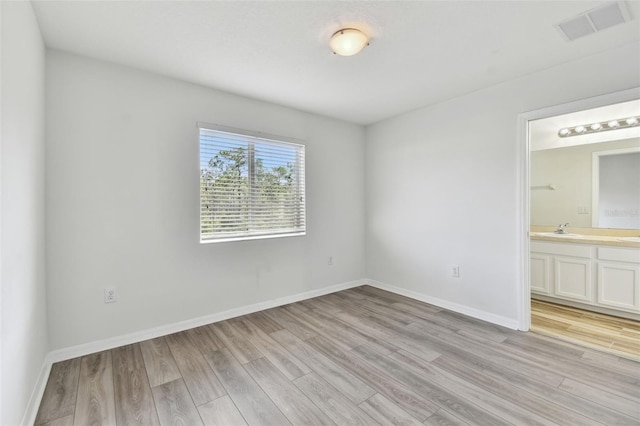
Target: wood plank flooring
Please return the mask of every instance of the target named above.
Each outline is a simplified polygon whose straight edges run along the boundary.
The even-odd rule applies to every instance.
[[[35,423],[40,425],[301,425],[640,425],[640,363],[533,333],[516,332],[368,286],[363,286],[166,336],[54,364]]]
[[[584,310],[539,300],[531,299],[531,327],[532,331],[595,349],[611,353],[615,355],[640,362],[640,322],[632,320]]]

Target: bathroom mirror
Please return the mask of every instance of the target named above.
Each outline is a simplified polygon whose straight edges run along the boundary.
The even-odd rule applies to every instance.
[[[592,227],[605,228],[640,229],[640,147],[594,152],[592,159]]]
[[[559,130],[565,127],[640,115],[640,100],[538,120],[530,123],[530,225],[555,226],[566,223],[575,228],[597,228],[640,229],[640,126],[621,130],[615,130],[562,138],[558,135]]]

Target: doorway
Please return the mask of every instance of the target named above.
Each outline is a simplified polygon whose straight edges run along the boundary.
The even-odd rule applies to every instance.
[[[638,88],[521,114],[519,124],[521,159],[521,267],[520,322],[522,330],[540,329],[540,322],[547,323],[554,314],[562,313],[568,322],[558,327],[556,331],[569,328],[582,330],[577,318],[608,322],[606,315],[626,317],[626,333],[635,333],[633,320],[640,318],[636,309],[640,302],[635,293],[632,297],[633,301],[627,303],[629,289],[619,283],[626,279],[637,280],[640,273],[635,264],[625,271],[618,262],[597,262],[598,249],[578,240],[583,234],[608,235],[616,240],[614,246],[627,243],[618,243],[618,237],[637,236],[638,230],[626,234],[624,230],[598,229],[596,218],[604,214],[591,199],[593,185],[591,179],[592,157],[596,158],[594,152],[616,151],[606,144],[606,132],[618,140],[629,139],[640,135],[638,126],[632,126],[635,133],[625,133],[620,128],[608,133],[608,122],[603,123],[603,130],[594,125],[592,129],[579,128],[580,124],[589,125],[618,117],[611,107],[640,99]],[[623,208],[605,210],[606,216],[638,216],[638,211],[627,211]],[[626,149],[640,144],[640,138],[635,141],[617,142],[615,148]],[[575,181],[580,169],[588,169],[589,181],[583,183]],[[545,126],[552,130],[552,137],[546,137],[541,142],[539,129]],[[614,280],[616,284],[602,291],[597,285],[598,278],[603,282]],[[568,127],[577,137],[566,137],[557,145],[561,132],[566,133]],[[540,205],[544,200],[554,206],[554,213]],[[554,172],[548,168],[554,161],[560,164],[560,170]],[[640,115],[640,106],[633,105],[636,111],[635,116]],[[597,119],[592,115],[600,112],[606,114]],[[566,234],[555,234],[566,226]],[[607,269],[610,265],[617,266],[615,271]],[[536,324],[532,327],[532,310]],[[532,309],[531,293],[535,299]],[[574,121],[563,122],[568,117]],[[609,346],[621,346],[613,342]],[[616,303],[621,303],[619,312]],[[592,323],[586,328],[594,328]]]

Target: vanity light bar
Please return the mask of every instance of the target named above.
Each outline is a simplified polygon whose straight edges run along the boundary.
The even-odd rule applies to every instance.
[[[640,123],[640,116],[633,116],[623,119],[616,119],[571,127],[561,128],[558,132],[558,136],[562,138],[582,135],[604,131],[622,129],[638,126]]]

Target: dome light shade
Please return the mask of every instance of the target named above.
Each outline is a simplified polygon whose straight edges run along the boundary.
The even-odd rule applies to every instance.
[[[368,36],[359,30],[351,28],[345,28],[338,31],[332,35],[329,45],[334,53],[343,56],[351,56],[358,53],[369,44],[369,40]]]

